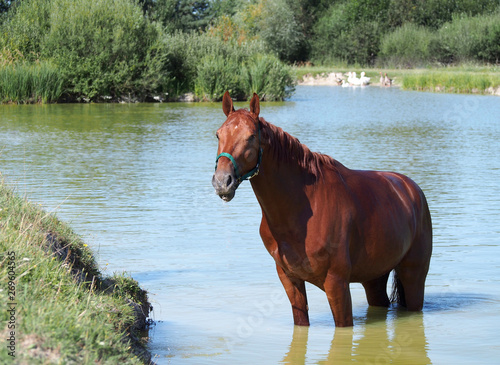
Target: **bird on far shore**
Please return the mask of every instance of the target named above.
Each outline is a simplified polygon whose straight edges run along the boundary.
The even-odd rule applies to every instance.
[[[370,78],[365,76],[365,72],[361,72],[360,83],[363,86],[365,86],[369,84],[370,82]]]
[[[386,86],[390,86],[389,87],[393,84],[392,83],[393,80],[388,77],[386,72],[385,74],[384,81],[384,85]]]

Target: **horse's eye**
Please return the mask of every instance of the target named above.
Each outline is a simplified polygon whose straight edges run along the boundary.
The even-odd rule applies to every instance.
[[[217,131],[215,135],[217,139],[219,139],[219,135]]]

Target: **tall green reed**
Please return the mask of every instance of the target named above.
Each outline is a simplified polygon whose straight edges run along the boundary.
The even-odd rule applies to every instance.
[[[0,67],[0,101],[4,103],[33,103],[38,102],[47,103],[57,101],[61,96],[64,90],[64,83],[65,81],[58,68],[48,62],[42,62],[29,64],[24,62],[20,63],[5,64]]]

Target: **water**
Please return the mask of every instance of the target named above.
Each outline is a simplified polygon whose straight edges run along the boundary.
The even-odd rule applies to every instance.
[[[500,356],[498,329],[500,322],[500,99],[494,97],[403,92],[397,89],[319,87],[299,87],[289,103],[261,103],[261,117],[282,127],[314,150],[329,154],[351,168],[391,170],[408,174],[422,187],[428,198],[434,225],[434,251],[427,283],[425,306],[422,314],[410,314],[393,307],[389,310],[368,308],[361,285],[351,284],[355,326],[351,329],[335,329],[326,297],[318,288],[308,286],[311,328],[294,327],[290,307],[274,269],[274,262],[265,249],[257,232],[261,213],[248,181],[241,185],[231,203],[224,203],[214,194],[211,183],[217,144],[214,132],[225,119],[219,104],[60,105],[0,106],[0,171],[17,190],[69,222],[95,250],[100,264],[107,273],[126,270],[150,292],[156,324],[152,329],[150,348],[158,364],[274,364],[357,363],[378,364],[444,364],[497,363]]]

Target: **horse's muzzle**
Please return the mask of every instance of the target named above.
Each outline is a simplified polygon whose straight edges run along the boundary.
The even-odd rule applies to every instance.
[[[234,196],[236,190],[238,186],[238,183],[235,177],[231,173],[227,173],[217,170],[214,174],[212,180],[212,184],[214,188],[217,195],[224,201],[229,202]]]

